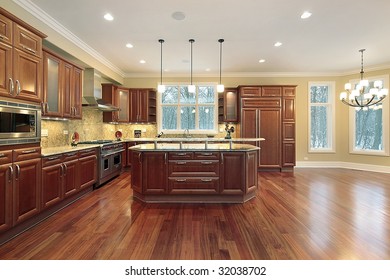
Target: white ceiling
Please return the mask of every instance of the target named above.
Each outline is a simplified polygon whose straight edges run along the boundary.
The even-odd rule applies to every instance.
[[[164,38],[163,51],[163,66],[166,71],[164,75],[187,75],[190,70],[190,38],[196,39],[193,45],[193,75],[219,75],[219,38],[224,38],[222,64],[222,76],[244,75],[249,73],[294,75],[303,73],[328,74],[336,74],[358,72],[360,67],[360,56],[359,49],[366,48],[364,55],[365,70],[390,66],[390,0],[147,0],[29,0],[30,4],[34,4],[71,32],[116,67],[117,71],[126,76],[145,75],[160,75],[160,45],[157,39]],[[178,11],[185,13],[185,19],[180,21],[173,19],[172,14]],[[313,14],[309,19],[303,20],[299,16],[306,10]],[[102,18],[107,11],[115,17],[110,23]],[[278,40],[284,44],[278,48],[273,46]],[[133,49],[125,48],[126,42],[134,45]],[[266,63],[258,63],[259,59],[265,59]],[[142,59],[146,60],[145,64],[138,63]]]

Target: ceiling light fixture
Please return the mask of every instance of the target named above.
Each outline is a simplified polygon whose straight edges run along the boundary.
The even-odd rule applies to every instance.
[[[311,17],[312,13],[308,11],[306,11],[302,13],[301,18],[302,19],[306,19],[310,17]]]
[[[224,86],[221,82],[221,77],[222,61],[222,44],[224,41],[224,39],[219,39],[218,41],[220,44],[219,62],[219,84],[217,86],[217,92],[219,93],[224,92]]]
[[[143,60],[138,61],[142,64],[145,64],[146,62],[146,61],[142,59]]]
[[[188,87],[188,92],[193,93],[195,93],[195,85],[192,84],[192,79],[193,63],[193,48],[192,46],[195,41],[194,39],[191,39],[189,40],[190,44],[190,85]]]
[[[277,42],[273,45],[276,47],[279,47],[283,44],[281,42]]]
[[[107,13],[104,15],[104,19],[106,19],[108,21],[113,21],[114,17],[109,13]]]
[[[261,59],[260,58],[259,63],[264,63],[265,61],[265,59]]]
[[[126,46],[128,48],[133,48],[134,47],[131,43],[127,43]]]
[[[163,48],[162,46],[164,42],[164,40],[163,39],[159,39],[158,42],[159,42],[161,46],[160,51],[161,49],[160,54],[161,60],[160,77],[160,84],[158,86],[158,91],[159,93],[163,93],[165,90],[165,84],[164,86],[162,81],[163,65],[163,57],[162,48]]]
[[[359,52],[361,52],[361,62],[360,81],[352,91],[352,83],[346,83],[344,87],[345,91],[340,94],[340,100],[345,104],[349,106],[354,107],[357,109],[361,109],[368,110],[370,106],[374,106],[373,110],[380,109],[382,100],[388,95],[388,89],[383,87],[383,82],[378,80],[374,82],[373,87],[370,88],[369,81],[364,79],[363,60],[363,53],[366,49],[360,49]],[[348,100],[346,99],[348,95]]]

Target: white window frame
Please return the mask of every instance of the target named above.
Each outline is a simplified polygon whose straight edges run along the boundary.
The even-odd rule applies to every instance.
[[[389,96],[382,101],[382,124],[383,150],[380,151],[356,149],[355,144],[355,135],[356,135],[355,131],[356,127],[355,123],[356,123],[355,115],[356,110],[353,106],[349,108],[349,123],[350,121],[349,130],[349,152],[352,154],[370,155],[379,156],[389,156],[389,121],[390,123],[389,114]],[[370,82],[378,80],[383,80],[383,87],[389,88],[389,75],[380,75],[382,76],[368,77],[370,78],[364,77]],[[357,79],[348,81],[353,85],[357,84],[360,81]]]
[[[195,125],[197,125],[199,120],[198,107],[205,105],[214,105],[214,127],[212,130],[190,129],[188,134],[212,135],[218,134],[218,100],[217,83],[204,82],[194,83],[197,91],[199,86],[210,86],[214,87],[214,103],[204,104],[203,103],[199,104],[197,100],[194,105],[196,111],[195,118]],[[162,109],[163,103],[162,105],[161,99],[162,95],[158,92],[157,103],[157,130],[166,134],[174,134],[183,135],[185,132],[185,130],[181,129],[172,130],[162,129]],[[187,83],[166,83],[165,86],[187,86]]]
[[[308,153],[336,153],[336,143],[335,138],[336,140],[335,123],[335,81],[312,81],[308,83],[308,144]],[[328,142],[330,146],[327,148],[315,148],[311,147],[311,105],[316,106],[325,106],[329,107],[328,111],[329,113],[327,126],[328,130]],[[327,86],[329,90],[328,103],[311,103],[311,86]]]

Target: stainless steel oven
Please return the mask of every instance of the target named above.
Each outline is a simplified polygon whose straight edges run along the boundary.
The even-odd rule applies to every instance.
[[[100,153],[98,163],[98,181],[96,185],[99,186],[111,179],[117,176],[121,173],[122,169],[122,152],[125,151],[123,143],[110,140],[93,140],[89,141],[79,142],[79,144],[100,144]]]
[[[37,105],[18,103],[7,101],[0,101],[0,145],[36,142],[40,142],[41,138],[41,107]]]

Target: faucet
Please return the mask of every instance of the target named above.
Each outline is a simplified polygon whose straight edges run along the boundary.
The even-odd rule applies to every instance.
[[[189,131],[188,127],[187,129],[184,130],[184,132],[183,136],[186,138],[190,138]]]

